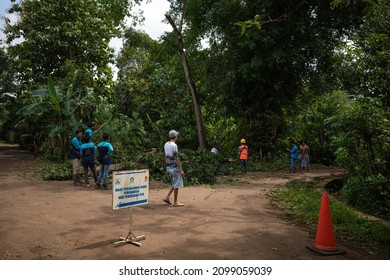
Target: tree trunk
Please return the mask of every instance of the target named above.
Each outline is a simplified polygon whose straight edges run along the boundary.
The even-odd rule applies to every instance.
[[[184,71],[186,81],[192,97],[195,113],[197,128],[199,144],[199,149],[206,149],[206,143],[205,139],[203,122],[201,112],[198,95],[196,88],[191,76],[190,72],[187,58],[184,51],[184,45],[181,32],[176,26],[171,17],[169,13],[166,13],[165,16],[171,25],[176,34],[178,42],[178,48],[180,59],[182,63]]]

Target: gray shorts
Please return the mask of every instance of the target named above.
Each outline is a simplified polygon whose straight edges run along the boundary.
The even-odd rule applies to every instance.
[[[302,168],[309,168],[310,166],[310,160],[309,155],[304,155],[303,159],[302,160]]]
[[[183,179],[180,173],[180,171],[178,167],[176,166],[167,166],[166,169],[171,179],[172,183],[172,187],[175,188],[180,188],[184,186],[183,181]]]

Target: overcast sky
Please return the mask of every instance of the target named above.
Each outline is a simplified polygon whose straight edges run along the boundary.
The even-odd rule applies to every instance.
[[[165,31],[170,31],[171,29],[170,25],[166,23],[161,23],[164,19],[164,15],[169,9],[169,2],[166,0],[152,0],[152,2],[147,4],[145,0],[144,0],[142,5],[138,8],[144,12],[145,22],[143,26],[139,26],[138,29],[142,29],[154,39],[158,39]],[[11,0],[0,0],[0,12],[1,16],[0,25],[0,39],[4,39],[4,35],[2,30],[3,22],[3,17],[6,11],[11,5]],[[122,44],[120,39],[113,39],[110,45],[112,47],[117,51],[119,50]]]

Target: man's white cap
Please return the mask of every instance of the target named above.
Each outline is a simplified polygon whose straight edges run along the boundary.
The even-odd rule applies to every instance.
[[[173,138],[178,137],[176,136],[180,133],[178,131],[174,130],[170,130],[169,133],[169,138]]]

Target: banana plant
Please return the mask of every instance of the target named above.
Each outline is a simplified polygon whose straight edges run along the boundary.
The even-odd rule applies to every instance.
[[[44,136],[48,136],[50,145],[49,148],[51,156],[59,159],[64,157],[66,155],[67,147],[66,143],[67,133],[69,129],[69,123],[63,119],[66,119],[66,110],[64,105],[66,101],[59,88],[55,87],[52,78],[49,76],[46,88],[41,88],[32,92],[30,103],[19,110],[17,113],[20,117],[19,123],[27,122],[31,122],[31,118],[33,123],[43,123],[46,131]]]

